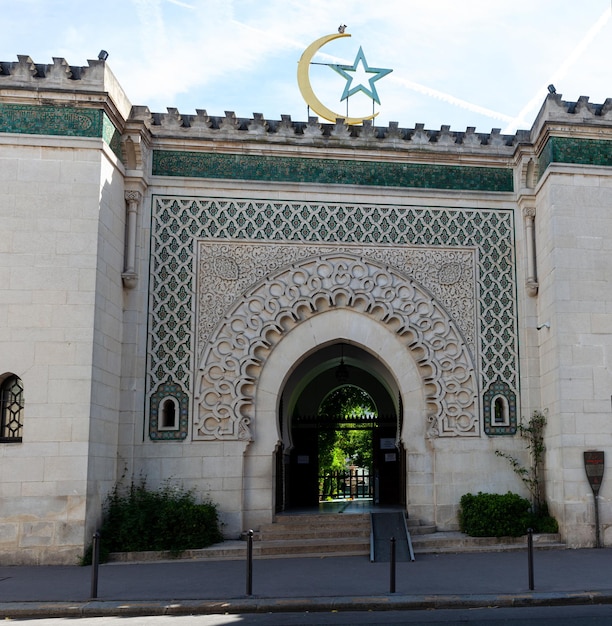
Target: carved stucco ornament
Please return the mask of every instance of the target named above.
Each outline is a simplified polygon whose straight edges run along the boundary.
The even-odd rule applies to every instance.
[[[217,313],[214,326],[200,327],[199,372],[196,381],[193,438],[197,440],[250,440],[258,376],[268,356],[283,336],[305,320],[332,307],[357,311],[384,325],[399,337],[417,363],[425,388],[428,436],[479,436],[478,401],[478,385],[473,356],[460,328],[431,292],[414,279],[390,265],[346,250],[334,251],[328,246],[279,247],[305,255],[288,264],[278,264],[290,252],[273,254],[274,246],[253,245],[243,249],[243,255],[251,255],[251,269],[243,271],[241,262],[232,259],[226,243],[217,249],[209,242],[201,244],[199,269],[200,317],[203,303],[214,299],[223,312],[222,316]],[[438,259],[438,266],[421,273],[456,286],[463,273],[469,277],[474,273],[462,267],[455,252],[449,260],[440,259],[440,251],[430,253]],[[219,286],[226,285],[226,293],[214,293],[214,272]],[[462,326],[473,327],[464,320]]]

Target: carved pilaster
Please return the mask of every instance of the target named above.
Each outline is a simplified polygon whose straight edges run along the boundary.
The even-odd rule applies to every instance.
[[[131,190],[127,190],[124,195],[127,205],[126,253],[124,265],[124,271],[122,274],[123,283],[125,288],[131,289],[135,287],[137,283],[138,277],[135,266],[136,262],[136,235],[138,207],[142,199],[142,195],[139,191]]]
[[[539,286],[537,278],[536,260],[535,253],[535,233],[534,229],[535,213],[535,207],[525,207],[523,210],[523,215],[525,231],[526,246],[527,268],[526,287],[528,295],[534,297],[537,295]]]

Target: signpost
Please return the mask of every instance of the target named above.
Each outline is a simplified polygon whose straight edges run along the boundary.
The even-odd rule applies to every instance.
[[[585,471],[594,496],[595,510],[595,543],[597,548],[601,548],[598,502],[598,495],[604,472],[604,451],[584,451],[584,457]]]

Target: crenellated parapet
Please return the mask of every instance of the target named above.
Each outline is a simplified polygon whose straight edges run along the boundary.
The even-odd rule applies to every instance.
[[[46,89],[77,89],[85,91],[98,90],[104,89],[105,75],[105,62],[100,60],[88,60],[88,66],[71,66],[64,58],[53,57],[53,64],[36,64],[28,55],[18,55],[18,62],[0,62],[0,87],[10,86],[15,87],[42,87]]]
[[[581,96],[576,102],[564,101],[561,94],[554,93],[547,96],[531,129],[531,138],[535,143],[545,125],[553,125],[562,130],[564,126],[573,128],[580,124],[580,134],[585,134],[585,126],[593,126],[597,127],[608,126],[612,131],[612,98],[608,98],[601,104],[589,103],[589,96]]]
[[[194,138],[233,141],[264,141],[268,143],[293,143],[305,145],[349,146],[355,148],[399,150],[463,151],[507,156],[512,154],[517,144],[529,141],[529,131],[519,131],[512,135],[503,135],[499,129],[494,129],[489,133],[477,133],[474,127],[469,127],[464,131],[451,131],[449,126],[443,126],[438,130],[426,130],[423,124],[416,124],[414,128],[401,128],[397,122],[391,122],[386,126],[374,126],[371,120],[364,121],[363,125],[348,125],[342,118],[333,123],[323,123],[316,117],[309,117],[307,122],[297,122],[292,120],[290,115],[282,115],[280,120],[265,119],[261,113],[254,113],[252,118],[240,118],[232,111],[226,111],[224,116],[211,116],[204,110],[197,109],[195,114],[182,114],[175,108],[168,108],[167,113],[153,113],[146,107],[132,107],[131,119],[142,121],[153,137],[166,138]]]
[[[39,105],[43,94],[46,106],[69,106],[79,108],[104,108],[116,128],[122,127],[130,112],[132,106],[123,89],[104,60],[88,60],[88,66],[72,66],[63,58],[54,56],[52,64],[36,64],[29,55],[18,55],[16,62],[0,62],[0,93],[4,102],[25,105]]]

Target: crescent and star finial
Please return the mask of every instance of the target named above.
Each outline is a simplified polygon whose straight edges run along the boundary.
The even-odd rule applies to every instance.
[[[377,116],[378,113],[362,117],[350,117],[339,114],[326,107],[316,96],[310,82],[309,67],[315,54],[326,44],[336,39],[352,35],[345,33],[346,25],[342,23],[338,28],[338,33],[322,37],[309,45],[302,55],[298,63],[297,79],[300,90],[304,99],[308,105],[316,114],[325,119],[334,122],[338,119],[344,119],[345,123],[352,125],[360,124]],[[359,92],[363,93],[374,102],[380,105],[380,100],[374,83],[393,71],[391,69],[373,68],[368,65],[361,46],[352,65],[326,64],[343,77],[347,81],[340,101],[342,101]]]

